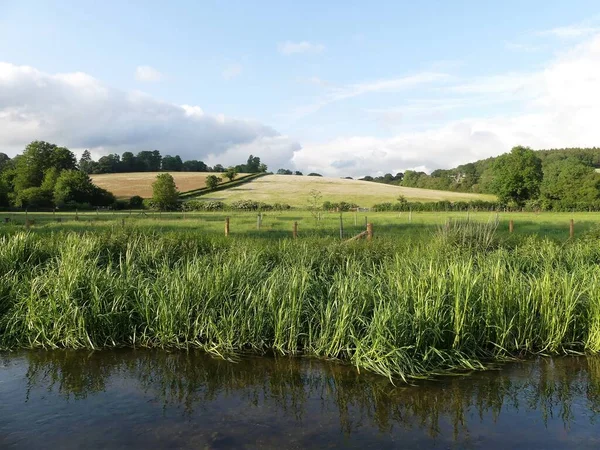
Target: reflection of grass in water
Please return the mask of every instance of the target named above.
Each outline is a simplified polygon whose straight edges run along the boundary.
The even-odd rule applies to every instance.
[[[339,416],[341,429],[350,434],[373,425],[383,433],[390,432],[397,426],[408,429],[423,429],[433,437],[441,436],[444,421],[452,426],[455,440],[469,439],[469,432],[488,420],[495,422],[504,414],[511,415],[521,410],[534,411],[546,422],[558,418],[567,429],[574,420],[572,404],[584,405],[591,415],[589,419],[594,420],[594,411],[600,411],[600,395],[590,395],[591,366],[598,364],[598,358],[560,358],[556,360],[541,359],[506,366],[503,370],[418,383],[418,386],[392,386],[383,379],[371,376],[360,375],[346,366],[304,359],[284,358],[243,358],[233,364],[193,352],[131,351],[112,351],[83,355],[79,352],[52,351],[27,353],[29,389],[40,387],[44,392],[55,390],[63,396],[81,398],[104,391],[111,377],[135,379],[146,394],[154,397],[166,407],[182,407],[189,416],[209,403],[222,401],[224,396],[242,399],[249,407],[256,406],[302,422],[324,411]],[[317,412],[313,399],[319,399]]]

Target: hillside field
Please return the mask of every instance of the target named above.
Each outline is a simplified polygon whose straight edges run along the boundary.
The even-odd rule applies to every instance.
[[[95,174],[90,176],[95,184],[111,192],[118,198],[129,198],[136,195],[146,198],[152,197],[152,184],[155,180],[157,175],[165,172],[141,172],[139,173],[125,173]],[[205,187],[206,178],[210,175],[216,175],[223,178],[224,174],[220,173],[196,172],[169,172],[173,177],[179,191],[184,192]],[[246,174],[238,174],[239,177]]]
[[[296,207],[308,206],[310,191],[315,190],[321,193],[321,201],[327,201],[336,202],[343,201],[355,203],[362,207],[370,207],[377,203],[388,202],[395,202],[401,195],[410,201],[428,202],[445,200],[454,201],[462,201],[483,200],[494,201],[495,197],[491,195],[463,193],[455,192],[403,187],[364,181],[334,178],[285,175],[269,175],[252,181],[241,186],[202,196],[202,200],[219,200],[227,202],[250,199],[267,203],[284,203]]]

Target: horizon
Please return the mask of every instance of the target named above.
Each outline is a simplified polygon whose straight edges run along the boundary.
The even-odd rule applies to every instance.
[[[600,133],[594,126],[600,107],[600,7],[590,0],[559,4],[506,2],[500,7],[473,2],[402,4],[380,2],[375,5],[265,2],[255,6],[241,2],[178,2],[176,6],[153,2],[68,2],[52,5],[37,1],[6,1],[0,7],[0,151],[15,157],[30,141],[43,140],[67,147],[79,154],[88,148],[95,159],[107,154],[149,150],[225,166],[243,163],[249,154],[259,156],[273,172],[281,168],[336,177],[376,176],[412,170],[430,172],[504,154],[517,144],[537,149],[599,147]]]

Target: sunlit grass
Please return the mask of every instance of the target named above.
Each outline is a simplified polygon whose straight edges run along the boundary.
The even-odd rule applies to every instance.
[[[441,372],[485,367],[486,362],[529,353],[597,352],[600,348],[600,247],[593,238],[559,242],[534,236],[516,241],[496,235],[496,223],[462,222],[434,227],[427,239],[413,240],[381,236],[372,242],[340,243],[339,238],[309,237],[302,239],[265,240],[240,236],[234,239],[200,232],[158,232],[116,225],[91,232],[11,232],[0,238],[0,345],[5,348],[97,348],[123,346],[174,348],[196,347],[227,357],[239,352],[277,352],[339,359],[391,378],[419,377]]]

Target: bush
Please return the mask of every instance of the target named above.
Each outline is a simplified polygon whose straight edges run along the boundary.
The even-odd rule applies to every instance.
[[[225,206],[223,202],[219,201],[209,201],[195,200],[191,200],[183,203],[183,208],[187,211],[219,211],[223,210]]]
[[[140,196],[135,195],[137,196],[132,196],[129,200],[129,207],[133,209],[138,209],[143,207],[143,198]]]

